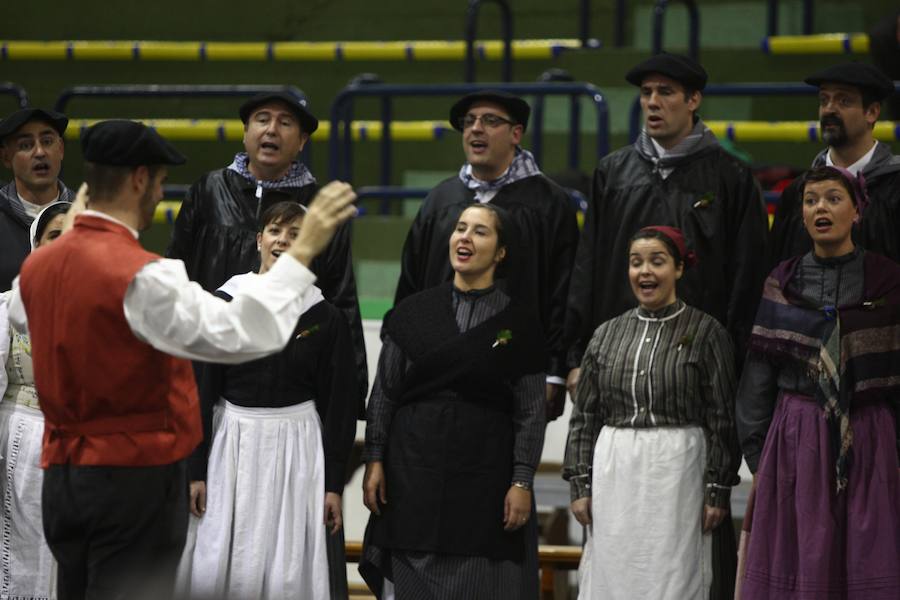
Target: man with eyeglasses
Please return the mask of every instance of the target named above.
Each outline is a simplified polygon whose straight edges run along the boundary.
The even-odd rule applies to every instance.
[[[0,151],[4,166],[12,171],[13,180],[0,190],[0,292],[11,289],[12,281],[18,273],[21,265],[30,250],[29,229],[33,220],[43,207],[57,200],[73,201],[75,195],[58,179],[64,154],[64,143],[63,136],[69,121],[65,115],[48,110],[30,108],[16,111],[0,122]]]
[[[539,313],[550,357],[546,372],[547,419],[552,420],[561,414],[565,398],[565,349],[563,335],[565,305],[578,233],[575,210],[566,191],[543,175],[531,154],[520,145],[528,123],[530,108],[527,102],[517,96],[495,91],[480,91],[462,97],[450,108],[450,123],[461,135],[466,162],[457,175],[441,182],[426,197],[410,229],[403,248],[401,270],[394,305],[410,295],[449,280],[452,274],[447,245],[458,216],[472,202],[489,203],[506,210],[520,239],[516,240],[503,278],[514,284],[513,297],[532,304]]]
[[[805,82],[819,88],[819,116],[822,140],[829,146],[815,157],[811,167],[834,166],[845,168],[864,182],[870,202],[854,232],[854,240],[861,246],[900,262],[900,156],[893,154],[890,145],[878,142],[874,135],[874,127],[881,114],[882,102],[894,92],[893,82],[873,65],[849,62],[831,66],[806,78]],[[799,178],[783,191],[771,230],[770,261],[772,266],[790,257],[806,253],[812,249],[812,241],[801,220],[801,183]]]

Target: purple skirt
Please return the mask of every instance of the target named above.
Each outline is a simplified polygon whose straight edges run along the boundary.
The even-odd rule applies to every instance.
[[[900,597],[900,488],[894,414],[885,403],[873,403],[851,407],[851,424],[854,436],[847,489],[839,494],[835,492],[834,458],[824,413],[811,397],[784,393],[776,408],[760,460],[742,600],[829,600],[833,599],[896,600]]]

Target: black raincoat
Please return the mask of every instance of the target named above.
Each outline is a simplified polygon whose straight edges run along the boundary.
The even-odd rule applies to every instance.
[[[696,252],[699,262],[686,270],[677,284],[677,296],[688,304],[711,315],[726,327],[736,345],[736,359],[742,363],[766,271],[765,255],[767,216],[761,192],[748,167],[715,144],[682,158],[665,180],[656,170],[652,162],[641,156],[634,146],[624,148],[602,159],[594,175],[591,204],[588,209],[572,275],[566,324],[567,339],[572,343],[569,367],[577,367],[595,329],[601,324],[635,306],[636,301],[628,279],[628,251],[630,238],[641,228],[652,225],[675,226],[683,231],[687,247]]]

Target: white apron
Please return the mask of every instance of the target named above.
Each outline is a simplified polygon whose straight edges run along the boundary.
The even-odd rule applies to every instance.
[[[705,437],[700,427],[672,427],[645,429],[603,427],[594,450],[592,481],[592,526],[582,564],[580,600],[707,600],[712,577],[711,554],[711,535],[702,535],[703,473],[705,466]]]
[[[28,336],[17,333],[9,334],[5,327],[0,332],[0,356],[4,377],[0,384],[0,493],[2,512],[0,518],[0,599],[13,598],[33,598],[41,600],[56,597],[57,566],[44,537],[41,505],[43,472],[40,466],[44,420],[40,411],[34,384]],[[0,321],[6,322],[4,303],[0,309]]]
[[[208,465],[206,514],[190,527],[197,537],[189,560],[183,557],[178,580],[182,590],[188,589],[195,597],[272,600],[290,598],[329,600],[329,578],[324,519],[324,457],[321,428],[313,401],[282,408],[246,408],[224,402],[214,408],[213,435]],[[191,552],[189,535],[186,556]]]

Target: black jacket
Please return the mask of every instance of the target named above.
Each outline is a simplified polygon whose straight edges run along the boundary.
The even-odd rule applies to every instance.
[[[317,192],[317,186],[312,184],[296,188],[266,189],[260,199],[255,198],[256,185],[228,168],[207,173],[190,188],[176,220],[167,256],[184,261],[188,276],[208,291],[215,291],[232,276],[259,269],[259,255],[256,241],[258,217],[272,204],[282,201],[295,201],[307,206]],[[351,231],[349,222],[340,228],[324,253],[314,259],[310,269],[317,275],[317,284],[327,300],[343,312],[350,327],[356,359],[356,375],[359,387],[358,414],[362,418],[368,381],[364,342],[351,255]]]
[[[510,284],[507,289],[513,299],[531,304],[541,318],[549,356],[546,374],[566,377],[566,347],[563,339],[565,308],[573,259],[577,245],[578,233],[575,211],[565,190],[542,175],[536,175],[505,185],[489,202],[505,209],[513,222],[509,263],[499,272]],[[459,215],[465,207],[475,202],[473,193],[455,176],[438,184],[425,199],[410,229],[403,248],[400,277],[395,298],[395,306],[408,296],[450,280],[453,272],[449,260],[449,240]]]
[[[892,155],[890,146],[879,142],[872,159],[863,171],[870,202],[858,226],[854,228],[854,241],[865,248],[900,263],[900,156]],[[799,178],[787,187],[782,194],[775,216],[770,236],[770,252],[769,267],[772,268],[783,260],[809,252],[812,248],[812,240],[802,223],[802,192]],[[814,168],[825,164],[826,149],[817,156],[813,163]]]
[[[0,188],[0,292],[10,290],[12,286],[13,279],[18,275],[22,263],[31,250],[29,235],[29,229],[33,220],[24,213],[16,191],[15,182],[11,182]],[[59,181],[60,194],[58,199],[70,201],[74,200],[74,193]]]
[[[567,338],[571,343],[570,367],[577,367],[593,333],[599,325],[636,305],[628,278],[628,242],[640,228],[652,225],[674,226],[683,230],[688,248],[696,252],[699,262],[686,270],[677,285],[677,294],[684,302],[713,316],[726,327],[736,346],[736,361],[742,363],[766,271],[765,254],[767,214],[760,190],[748,167],[716,144],[683,158],[665,180],[656,172],[652,163],[641,156],[634,146],[626,147],[603,158],[595,171],[591,202],[587,212],[572,277],[566,325]]]

